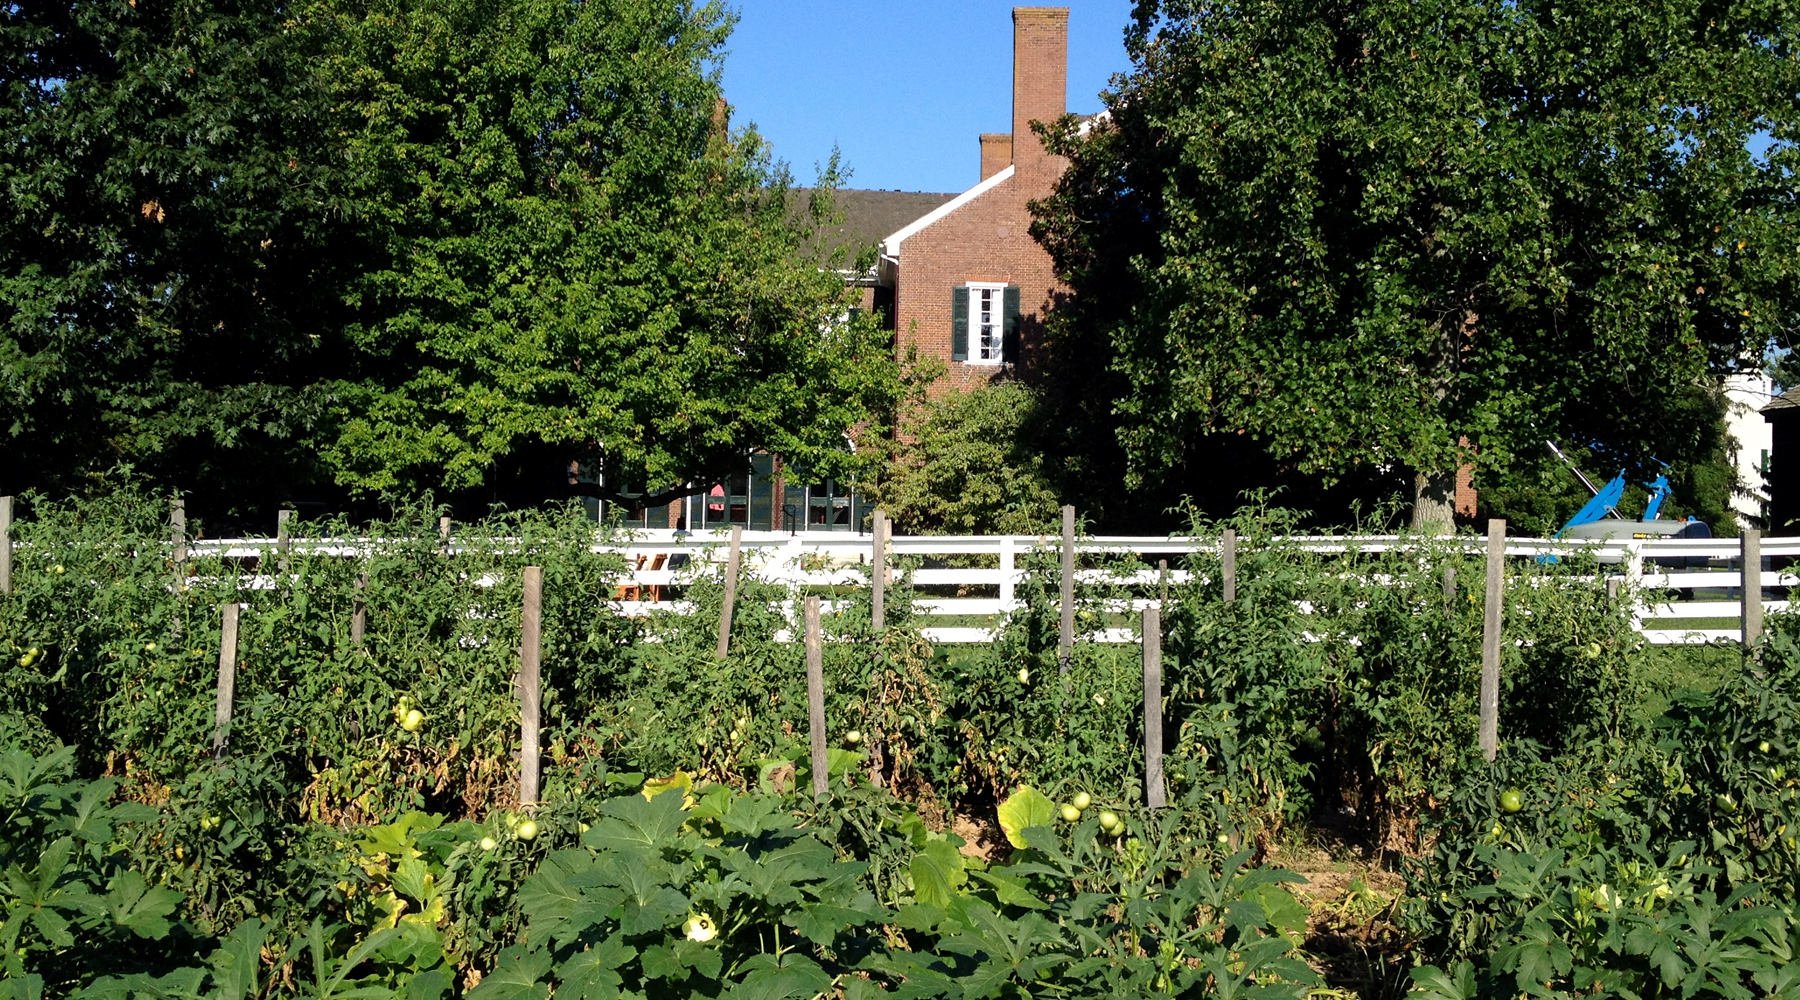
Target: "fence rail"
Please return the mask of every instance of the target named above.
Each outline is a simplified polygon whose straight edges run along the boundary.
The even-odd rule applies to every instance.
[[[1676,644],[1742,639],[1742,540],[1736,538],[1585,540],[1508,538],[1503,548],[1507,560],[1524,561],[1588,553],[1637,600],[1631,611],[1636,628],[1653,644]],[[912,583],[928,590],[957,589],[959,595],[926,594],[913,600],[913,613],[936,619],[966,619],[927,626],[925,637],[941,643],[980,643],[993,639],[995,619],[1019,608],[1018,589],[1027,579],[1021,558],[1033,552],[1059,552],[1064,541],[1054,536],[996,535],[988,536],[888,536],[889,573],[900,560],[913,560]],[[723,529],[686,532],[654,529],[636,532],[622,544],[596,544],[593,551],[620,554],[627,568],[617,581],[619,610],[630,615],[685,611],[689,606],[672,593],[702,577],[723,574],[731,534]],[[790,589],[868,586],[875,553],[873,536],[741,531],[739,541],[745,574]],[[1145,568],[1131,570],[1077,569],[1077,586],[1122,586],[1147,590],[1192,582],[1195,572],[1175,566],[1154,568],[1158,561],[1175,564],[1188,555],[1221,552],[1219,538],[1092,536],[1075,539],[1075,556],[1138,556]],[[260,572],[280,543],[290,552],[361,559],[384,547],[380,539],[196,539],[187,543],[188,555],[257,561]],[[1472,536],[1424,541],[1407,535],[1299,536],[1278,539],[1283,547],[1326,555],[1428,548],[1485,556],[1486,539]],[[1769,538],[1760,542],[1762,605],[1766,611],[1787,611],[1786,591],[1800,585],[1800,538]],[[1085,637],[1094,642],[1137,642],[1134,629],[1111,628]],[[1115,612],[1133,612],[1159,604],[1153,596],[1116,602]],[[443,548],[449,556],[469,550],[451,537]],[[274,586],[275,578],[265,575],[248,579],[248,586]]]

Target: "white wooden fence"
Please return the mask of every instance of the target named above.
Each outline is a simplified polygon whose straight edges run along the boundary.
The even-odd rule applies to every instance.
[[[1589,550],[1635,603],[1631,611],[1637,628],[1655,645],[1742,639],[1742,542],[1739,538],[1587,541],[1513,538],[1506,541],[1506,556],[1519,562]],[[1034,550],[1057,551],[1062,543],[1055,536],[893,536],[889,541],[890,560],[916,559],[921,566],[911,573],[914,585],[935,589],[981,590],[994,596],[918,596],[914,613],[934,618],[966,620],[925,627],[924,636],[939,643],[984,643],[992,640],[997,617],[1018,608],[1017,590],[1025,578],[1020,557]],[[723,575],[729,534],[721,529],[686,533],[652,529],[635,533],[627,544],[596,546],[596,551],[614,551],[625,557],[627,570],[617,581],[617,605],[625,615],[691,611],[692,605],[669,596],[703,575]],[[745,574],[786,588],[867,586],[872,555],[872,536],[841,533],[742,532],[741,543]],[[1218,539],[1100,536],[1076,539],[1077,554],[1135,554],[1147,568],[1125,573],[1095,569],[1077,571],[1077,585],[1125,585],[1153,595],[1159,582],[1187,583],[1190,572],[1179,567],[1189,553],[1219,550]],[[1282,539],[1282,545],[1322,553],[1372,552],[1421,546],[1418,539],[1401,536],[1308,536]],[[191,552],[249,559],[270,552],[271,540],[192,541]],[[377,546],[368,540],[292,540],[294,550],[357,557]],[[1762,538],[1761,563],[1800,563],[1800,538]],[[1800,572],[1765,570],[1760,574],[1764,595],[1800,585]],[[1136,629],[1112,628],[1086,637],[1095,642],[1138,642]],[[1482,537],[1430,541],[1429,546],[1459,545],[1472,557],[1485,554]],[[1156,603],[1153,596],[1115,602],[1114,612],[1140,611]],[[1762,601],[1767,611],[1787,610],[1787,599]],[[1154,567],[1160,559],[1169,562],[1166,577]],[[946,562],[979,562],[982,566],[944,566]],[[459,547],[452,537],[445,547],[453,555]]]

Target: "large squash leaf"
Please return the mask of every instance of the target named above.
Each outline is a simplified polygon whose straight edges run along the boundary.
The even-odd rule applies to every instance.
[[[1022,785],[998,807],[998,819],[1008,840],[1015,848],[1023,849],[1029,846],[1023,834],[1026,830],[1036,827],[1047,827],[1053,824],[1056,814],[1055,804],[1046,796],[1027,785]]]

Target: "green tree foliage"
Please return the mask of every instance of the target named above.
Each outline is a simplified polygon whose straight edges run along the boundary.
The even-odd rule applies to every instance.
[[[0,323],[0,447],[8,492],[30,483],[70,485],[121,460],[196,484],[213,478],[213,463],[241,455],[230,475],[240,480],[278,467],[305,476],[304,438],[319,426],[324,399],[313,387],[323,378],[322,316],[346,259],[336,243],[352,210],[338,195],[340,167],[326,154],[325,104],[308,67],[314,39],[273,3],[144,2],[136,4],[11,3],[0,12],[0,128],[11,138],[0,153]]]
[[[22,481],[65,488],[122,460],[190,489],[258,468],[284,483],[332,482],[352,490],[486,487],[521,459],[553,471],[574,457],[605,464],[609,487],[664,487],[717,479],[761,447],[834,475],[846,463],[845,432],[878,416],[898,383],[889,351],[870,320],[846,320],[845,291],[809,238],[829,208],[830,166],[820,195],[797,205],[784,170],[752,130],[731,131],[715,70],[732,21],[722,6],[659,0],[452,2],[322,0],[298,6],[147,1],[90,8],[21,4],[6,13],[6,122],[27,139],[0,153],[8,200],[0,279],[11,313],[0,348],[5,437]]]
[[[1562,4],[1477,0],[1198,4],[1140,2],[1128,40],[1136,68],[1107,99],[1109,117],[1082,133],[1070,121],[1050,136],[1073,165],[1035,227],[1075,291],[1053,338],[1053,357],[1088,394],[1074,401],[1095,418],[1112,417],[1135,483],[1182,464],[1205,435],[1248,433],[1278,462],[1331,479],[1374,466],[1413,478],[1426,522],[1441,519],[1454,469],[1473,459],[1481,483],[1543,469],[1545,438],[1606,447],[1617,462],[1704,460],[1716,449],[1717,409],[1703,404],[1723,370],[1758,363],[1765,344],[1791,326],[1800,307],[1795,199],[1799,14],[1782,4]],[[1111,369],[1110,399],[1094,401],[1093,371]]]
[[[839,472],[845,431],[880,406],[892,373],[872,322],[837,323],[847,305],[841,280],[802,254],[814,218],[791,212],[786,179],[753,133],[725,134],[714,64],[730,25],[722,6],[629,0],[577,5],[549,2],[422,4],[393,1],[333,6],[334,33],[346,40],[331,71],[336,99],[358,126],[345,152],[367,186],[376,255],[351,288],[358,314],[345,332],[360,362],[338,400],[343,432],[325,451],[341,480],[372,489],[415,484],[478,485],[498,458],[530,442],[604,455],[610,484],[660,487],[722,476],[760,446],[830,475]]]
[[[908,440],[885,441],[878,480],[871,486],[871,494],[902,533],[1031,533],[1046,530],[1057,520],[1060,502],[1048,479],[1044,454],[1031,447],[1028,423],[1037,405],[1034,391],[1019,382],[999,382],[926,401],[909,428]]]

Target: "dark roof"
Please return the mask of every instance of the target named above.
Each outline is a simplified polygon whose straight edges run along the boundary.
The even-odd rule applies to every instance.
[[[839,189],[833,195],[834,203],[844,222],[832,228],[828,237],[830,247],[834,250],[847,244],[863,247],[871,246],[956,197],[957,193],[932,193],[852,189]],[[795,192],[802,198],[810,194],[810,190],[802,189]]]
[[[1800,389],[1795,389],[1784,393],[1778,396],[1767,405],[1758,412],[1766,414],[1771,412],[1795,408],[1800,408]]]

